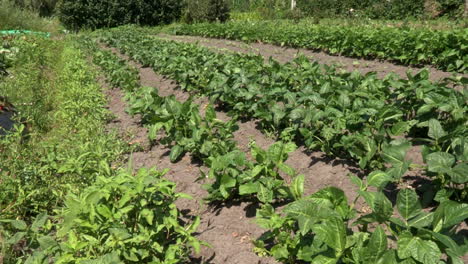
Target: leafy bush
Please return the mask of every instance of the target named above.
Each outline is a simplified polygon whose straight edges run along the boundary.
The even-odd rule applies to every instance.
[[[297,195],[294,189],[300,189],[303,184],[304,179],[304,175],[298,175],[293,168],[284,163],[288,159],[288,154],[294,151],[297,147],[294,143],[278,141],[265,150],[257,146],[253,141],[250,145],[251,152],[254,162],[250,162],[244,153],[238,150],[235,150],[224,155],[213,156],[208,159],[207,164],[210,168],[210,170],[206,177],[215,179],[214,183],[206,185],[209,195],[207,199],[211,201],[233,199],[241,197],[258,199],[261,203],[270,203],[277,199],[289,200]],[[287,186],[282,175],[294,180],[290,186]]]
[[[63,0],[58,7],[60,21],[67,27],[71,29],[76,30],[83,28],[89,28],[93,29],[105,27],[112,27],[127,24],[151,25],[167,24],[179,18],[181,14],[182,5],[181,1],[173,0],[164,0],[146,1],[142,0],[134,1],[128,0],[124,1],[114,0],[106,0],[102,1],[94,0]]]
[[[33,11],[39,13],[40,16],[51,16],[54,12],[56,6],[58,2],[58,0],[14,0],[15,5],[21,8],[25,8]]]
[[[463,0],[437,0],[439,7],[440,14],[438,15],[446,15],[452,17],[460,16],[463,13],[465,5],[465,1]]]
[[[306,13],[314,16],[325,17],[341,15],[350,15],[354,12],[349,11],[352,9],[361,14],[371,18],[402,19],[408,17],[418,17],[422,15],[424,10],[424,0],[395,0],[391,1],[383,0],[358,0],[347,0],[343,1],[337,0],[298,0],[297,6]]]
[[[64,238],[62,258],[68,259],[74,256],[82,256],[78,260],[92,259],[109,254],[114,254],[118,259],[142,263],[177,263],[187,259],[191,249],[185,243],[189,243],[198,249],[199,241],[191,235],[196,229],[199,223],[199,219],[187,226],[181,225],[178,220],[179,212],[174,202],[185,195],[175,193],[175,184],[163,178],[164,173],[153,170],[141,169],[136,175],[123,171],[112,177],[99,176],[95,184],[86,189],[79,195],[70,195],[65,201],[66,206],[62,216],[64,220],[58,231],[58,236]]]
[[[226,0],[188,0],[186,4],[186,8],[184,16],[184,21],[188,23],[201,22],[225,22],[229,19],[230,15],[230,9]]]
[[[126,263],[132,262],[145,263],[179,263],[187,259],[192,247],[198,252],[201,243],[192,234],[196,229],[199,223],[199,217],[190,225],[181,225],[179,219],[179,212],[174,203],[176,199],[186,196],[175,192],[175,184],[164,179],[164,173],[153,170],[141,169],[134,175],[125,171],[119,173],[113,176],[99,176],[94,184],[85,189],[78,195],[71,194],[67,196],[62,212],[58,217],[64,221],[59,224],[50,221],[46,213],[39,214],[30,226],[22,220],[0,220],[0,237],[4,236],[8,238],[2,245],[6,248],[21,248],[22,253],[35,252],[28,257],[27,263],[42,263],[45,258],[58,263],[86,263],[83,261],[94,261],[94,263],[121,263],[124,259]]]
[[[457,229],[468,216],[468,204],[445,200],[432,212],[423,211],[417,192],[412,189],[402,189],[397,193],[396,205],[392,208],[392,202],[387,198],[382,190],[386,184],[385,173],[376,172],[369,175],[366,183],[353,175],[353,180],[360,188],[359,194],[352,204],[348,204],[348,199],[342,190],[334,187],[328,187],[285,206],[281,213],[277,213],[271,205],[265,205],[257,211],[257,223],[268,231],[255,243],[257,252],[262,255],[269,255],[285,263],[425,263],[429,264],[446,263],[441,261],[444,255],[449,259],[447,263],[461,263],[461,257],[467,253],[467,241]],[[370,212],[358,214],[355,207],[359,198],[368,205]],[[378,188],[378,192],[370,191],[369,187]]]

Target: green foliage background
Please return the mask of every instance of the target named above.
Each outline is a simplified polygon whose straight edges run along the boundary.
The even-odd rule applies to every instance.
[[[187,0],[185,4],[185,10],[183,18],[184,22],[190,23],[197,22],[223,22],[227,21],[230,17],[229,13],[230,9],[227,0]]]
[[[157,0],[153,1],[135,0],[128,0],[124,1],[118,0],[106,0],[102,1],[94,0],[89,1],[85,0],[63,0],[58,7],[58,15],[61,22],[68,28],[75,30],[83,28],[95,29],[106,27],[112,27],[127,24],[147,25],[151,26],[170,23],[180,18],[183,2],[175,0]]]
[[[432,17],[425,9],[425,0],[394,0],[390,1],[386,0],[297,0],[297,7],[304,15],[318,17],[350,16],[351,13],[374,19],[405,19],[411,17],[415,18]],[[282,18],[290,16],[289,12],[287,11],[290,7],[291,0],[230,0],[230,4],[233,10],[240,12],[256,12],[260,13],[262,17],[267,19]],[[437,16],[446,15],[450,17],[458,17],[463,14],[464,0],[436,0],[434,4],[437,11]],[[354,8],[354,12],[349,11]]]
[[[28,8],[22,8],[17,6],[14,2],[7,0],[0,0],[0,30],[26,29],[30,30],[43,31],[55,32],[60,28],[59,24],[57,20],[52,18],[46,18],[42,17],[36,12]]]

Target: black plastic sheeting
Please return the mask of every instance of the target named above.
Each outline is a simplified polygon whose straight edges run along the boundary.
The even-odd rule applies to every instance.
[[[0,136],[4,136],[5,135],[14,128],[15,122],[13,119],[14,113],[9,111],[4,111],[0,112]]]

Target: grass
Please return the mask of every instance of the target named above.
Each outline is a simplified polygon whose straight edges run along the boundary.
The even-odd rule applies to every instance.
[[[26,136],[22,132],[26,127],[20,124],[16,133],[12,133],[0,140],[0,219],[22,219],[29,225],[37,215],[44,213],[51,215],[61,206],[66,195],[70,193],[76,193],[93,183],[98,175],[107,175],[114,172],[109,168],[121,158],[127,148],[114,134],[107,134],[105,125],[111,116],[105,106],[107,102],[96,80],[96,75],[83,54],[70,40],[53,40],[30,36],[12,39],[10,44],[21,48],[12,68],[8,69],[10,75],[0,80],[0,94],[7,96],[13,105],[17,106],[20,119],[28,125]],[[18,258],[22,253],[8,246],[8,242],[1,238],[10,236],[12,231],[11,226],[0,221],[0,257],[6,264]]]
[[[26,30],[41,31],[48,32],[57,33],[62,27],[56,18],[46,18],[40,17],[37,13],[14,6],[11,1],[7,0],[0,0],[0,30]]]

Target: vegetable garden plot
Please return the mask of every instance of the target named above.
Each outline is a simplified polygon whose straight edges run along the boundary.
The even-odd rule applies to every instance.
[[[466,73],[468,68],[468,33],[468,29],[433,30],[429,28],[408,28],[388,27],[384,25],[378,27],[374,26],[313,25],[309,24],[295,24],[282,21],[268,21],[247,23],[243,22],[231,22],[223,24],[215,23],[205,23],[189,25],[184,24],[173,27],[170,31],[175,34],[184,35],[195,35],[207,37],[222,38],[251,42],[258,41],[284,46],[297,47],[323,51],[332,54],[363,58],[374,58],[392,61],[406,65],[419,65],[430,64],[445,70]]]
[[[430,83],[424,73],[409,77],[408,81],[391,79],[379,80],[371,75],[339,74],[328,68],[324,78],[322,68],[307,61],[297,60],[295,65],[263,64],[263,60],[255,56],[219,55],[197,47],[152,39],[148,40],[144,34],[123,31],[103,32],[101,39],[125,52],[133,58],[177,80],[184,89],[208,95],[231,110],[232,114],[260,118],[264,121],[264,126],[278,132],[282,139],[311,140],[305,144],[312,148],[318,147],[337,155],[344,154],[358,159],[363,168],[376,169],[363,180],[351,177],[360,190],[359,197],[371,207],[371,214],[356,215],[354,202],[349,204],[341,190],[331,187],[303,198],[302,177],[296,177],[289,189],[275,188],[275,177],[266,173],[269,166],[254,166],[272,186],[260,181],[264,189],[252,195],[265,204],[257,213],[259,223],[270,231],[256,243],[259,254],[271,255],[282,261],[294,263],[298,260],[314,263],[318,261],[353,263],[393,263],[405,261],[412,263],[438,263],[443,253],[458,264],[460,256],[466,253],[466,242],[461,241],[455,229],[466,217],[466,185],[463,181],[466,168],[466,154],[463,149],[466,136],[466,104],[464,91],[458,92],[439,84]],[[417,200],[421,194],[407,188],[399,190],[395,209],[382,191],[389,182],[401,182],[403,173],[413,165],[405,159],[405,152],[410,146],[408,140],[394,140],[394,136],[409,133],[417,134],[429,144],[424,149],[427,163],[426,172],[434,178],[437,195],[434,202],[439,204],[430,212],[421,210],[422,206]],[[242,166],[238,157],[228,158],[221,151],[203,160],[221,159],[234,161],[229,169],[234,175],[221,174],[215,177],[220,186],[214,185],[221,195],[218,199],[230,199],[223,195],[222,189],[238,183],[243,173],[255,178],[254,170]],[[304,122],[308,111],[323,113],[316,119],[310,119],[313,126],[331,124],[327,131],[337,138],[329,138],[314,131],[308,136]],[[363,153],[374,152],[371,158],[356,155],[359,141],[341,145],[333,141],[347,142],[338,134],[330,130],[337,128],[348,137],[362,136]],[[283,194],[288,192],[295,201],[287,206],[283,213],[273,212],[270,202]],[[275,150],[257,150],[255,156],[264,161],[271,157],[274,165],[280,167],[282,158],[275,160]],[[143,91],[144,96],[135,96],[154,102],[144,106],[157,109],[161,106],[159,97]],[[356,129],[347,115],[367,124],[364,130]],[[392,233],[397,242],[392,250],[384,232]],[[368,228],[376,225],[381,226],[371,235]],[[278,109],[275,102],[282,102],[285,108]],[[350,230],[352,225],[360,227],[358,232]],[[278,145],[279,153],[288,153]],[[274,241],[271,249],[265,241]],[[324,215],[310,214],[320,210]],[[370,137],[377,145],[368,144]],[[328,114],[334,118],[322,120]],[[157,121],[147,123],[157,126]],[[441,164],[448,165],[441,171]],[[377,248],[375,241],[382,241]],[[335,104],[323,104],[324,100]],[[378,188],[372,192],[369,187]],[[434,98],[441,100],[435,103]]]
[[[180,35],[158,34],[156,36],[160,38],[182,42],[191,43],[206,47],[216,52],[224,53],[229,51],[248,54],[248,53],[261,55],[267,61],[270,57],[283,64],[292,61],[300,55],[307,57],[310,61],[316,61],[321,64],[331,65],[335,65],[338,72],[339,70],[350,72],[357,71],[364,75],[370,72],[375,72],[378,78],[382,79],[391,74],[397,75],[397,78],[406,78],[408,70],[415,74],[422,70],[416,67],[401,65],[397,65],[391,62],[347,57],[344,56],[330,55],[324,52],[313,51],[302,48],[294,48],[269,44],[260,42],[245,43],[240,41],[223,39],[208,38],[197,36]],[[468,74],[461,74],[440,70],[426,64],[425,69],[429,71],[429,80],[436,82],[448,78],[455,78],[468,77]]]
[[[174,77],[185,89],[204,93],[227,106],[235,114],[263,119],[265,127],[280,131],[286,128],[291,128],[295,137],[304,140],[306,145],[311,148],[320,148],[330,154],[350,156],[358,160],[363,168],[374,167],[368,163],[374,161],[377,167],[383,160],[378,150],[382,150],[382,146],[391,142],[393,137],[406,134],[433,139],[431,148],[437,148],[433,132],[440,123],[443,129],[452,131],[451,139],[466,136],[464,125],[466,121],[466,93],[448,88],[444,83],[435,84],[427,81],[427,75],[424,71],[414,76],[409,76],[409,80],[397,80],[390,78],[380,80],[371,74],[364,76],[355,73],[341,74],[328,67],[322,68],[318,64],[299,59],[293,64],[280,65],[273,61],[269,64],[264,64],[260,57],[252,56],[216,54],[205,49],[190,45],[158,40],[139,40],[136,35],[119,43],[124,51],[164,74]],[[138,44],[147,48],[131,49]],[[173,56],[180,51],[181,55],[177,57]],[[208,67],[214,71],[203,71]],[[364,144],[368,138],[370,143]],[[156,66],[153,61],[159,61]]]

